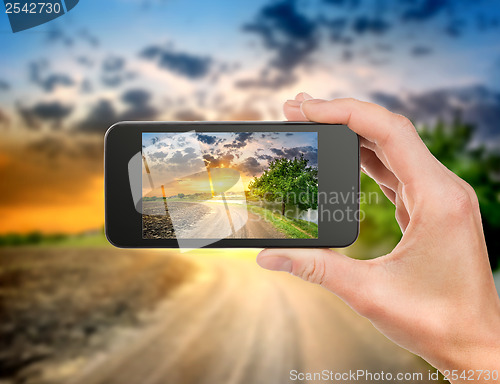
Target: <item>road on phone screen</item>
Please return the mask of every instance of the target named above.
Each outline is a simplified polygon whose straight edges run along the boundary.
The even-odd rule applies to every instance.
[[[282,272],[276,273],[259,269],[254,260],[257,250],[243,251],[233,255],[213,250],[190,256],[184,255],[196,264],[198,272],[194,278],[185,283],[156,309],[153,321],[107,351],[103,351],[68,381],[72,384],[143,384],[282,383],[291,382],[290,371],[307,372],[365,370],[371,372],[410,373],[423,372],[424,381],[393,381],[408,383],[426,382],[429,367],[420,359],[396,346],[375,330],[369,321],[360,317],[335,296],[324,289]],[[330,382],[355,383],[375,382],[360,379],[356,381],[334,380]]]
[[[235,238],[259,238],[263,239],[286,238],[285,234],[279,231],[271,224],[267,222],[257,215],[247,211],[246,204],[232,202],[229,199],[227,206],[221,201],[199,203],[193,202],[187,202],[177,203],[178,209],[175,203],[169,203],[169,212],[176,229],[177,236],[180,238],[199,238],[212,239]],[[190,212],[196,212],[195,209],[180,209],[187,205],[204,207],[209,208],[209,213],[205,214],[201,219],[196,217],[190,218]],[[231,226],[231,221],[235,231],[234,235]]]

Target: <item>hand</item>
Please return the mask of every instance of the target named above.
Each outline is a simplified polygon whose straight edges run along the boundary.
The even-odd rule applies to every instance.
[[[344,124],[361,136],[361,170],[374,179],[385,194],[396,205],[396,218],[403,233],[402,239],[391,253],[372,260],[354,260],[330,249],[266,249],[259,254],[257,261],[263,268],[286,271],[311,282],[319,284],[337,295],[362,316],[367,317],[375,327],[397,344],[422,357],[440,370],[500,370],[500,301],[494,283],[488,259],[477,198],[473,188],[441,164],[429,151],[408,119],[376,105],[352,99],[338,99],[330,101],[312,99],[306,94],[299,94],[296,99],[285,102],[284,111],[289,120],[308,120],[321,123]]]

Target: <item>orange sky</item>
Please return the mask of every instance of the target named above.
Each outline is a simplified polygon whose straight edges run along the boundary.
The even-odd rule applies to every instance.
[[[102,160],[102,139],[88,141],[94,150],[85,152],[60,150],[55,157],[47,156],[46,152],[36,150],[22,145],[18,142],[9,140],[5,135],[0,147],[0,234],[11,233],[24,233],[35,231],[46,233],[79,233],[83,231],[99,229],[104,226],[104,198]],[[58,140],[72,139],[61,134]]]

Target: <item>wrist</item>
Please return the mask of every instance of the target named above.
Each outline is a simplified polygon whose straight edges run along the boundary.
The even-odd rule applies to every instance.
[[[496,311],[497,313],[488,320],[486,317],[482,317],[481,326],[476,322],[472,321],[464,327],[459,327],[453,330],[449,330],[442,335],[441,342],[442,348],[439,348],[429,362],[442,372],[455,370],[460,372],[472,370],[481,370],[498,371],[500,374],[500,311]],[[467,382],[458,380],[451,383],[458,383]]]

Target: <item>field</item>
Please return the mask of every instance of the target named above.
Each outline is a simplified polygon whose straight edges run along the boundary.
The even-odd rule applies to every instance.
[[[0,351],[0,383],[35,383],[46,382],[40,378],[45,376],[48,382],[64,382],[65,375],[71,373],[107,344],[114,330],[129,327],[140,327],[148,319],[144,315],[154,309],[159,301],[167,298],[180,285],[192,277],[196,269],[192,263],[179,257],[156,252],[125,251],[102,245],[94,246],[89,244],[103,244],[103,236],[96,236],[81,248],[57,247],[44,247],[0,248]]]

